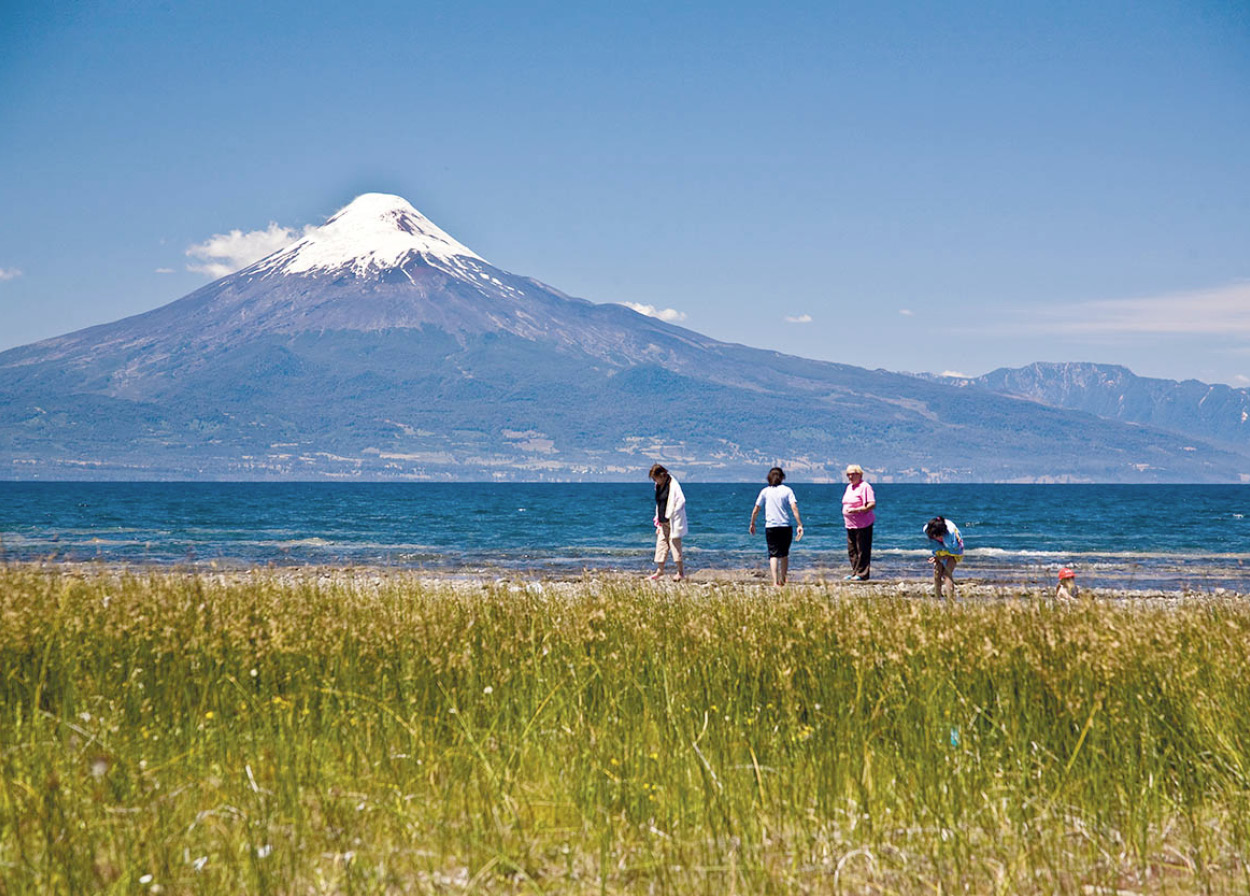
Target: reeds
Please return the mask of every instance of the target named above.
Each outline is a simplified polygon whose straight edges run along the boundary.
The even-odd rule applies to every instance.
[[[401,577],[78,575],[16,568],[0,575],[0,893],[89,892],[739,892],[1246,892],[1250,823],[1250,610],[1236,602],[1194,602],[1165,607],[1101,601],[1066,607],[1025,599],[957,604],[834,593],[818,588],[690,587],[663,589],[617,581],[526,588],[424,583]]]

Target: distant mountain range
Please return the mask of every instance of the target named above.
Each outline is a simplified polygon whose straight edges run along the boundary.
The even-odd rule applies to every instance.
[[[595,304],[495,267],[441,230],[400,197],[366,193],[302,239],[264,259],[154,311],[0,353],[0,477],[23,479],[635,479],[657,460],[692,479],[757,481],[774,461],[806,480],[837,479],[846,462],[861,462],[878,481],[1238,481],[1250,475],[1244,392],[1217,387],[1196,407],[1205,429],[1186,422],[1191,383],[1132,388],[1132,400],[1112,400],[1106,374],[1077,375],[1075,368],[1115,371],[1088,365],[1041,365],[970,380],[945,380],[816,361],[720,342],[614,304]],[[1241,393],[1241,427],[1225,425]]]
[[[1250,390],[1190,380],[1182,382],[1138,376],[1123,366],[1088,363],[1038,363],[1019,368],[1001,368],[976,378],[924,376],[928,379],[1034,400],[1052,407],[1083,411],[1104,418],[1145,425],[1212,442],[1244,453],[1250,446]]]

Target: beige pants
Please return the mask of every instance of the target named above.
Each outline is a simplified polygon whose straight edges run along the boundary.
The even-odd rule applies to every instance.
[[[680,537],[675,538],[671,536],[671,524],[666,522],[661,524],[656,530],[657,537],[654,562],[658,565],[665,562],[671,550],[673,562],[682,563],[681,541]]]

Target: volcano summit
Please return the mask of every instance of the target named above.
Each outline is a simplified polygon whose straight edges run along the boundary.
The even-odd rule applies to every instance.
[[[720,342],[614,304],[594,304],[492,266],[395,195],[364,194],[301,239],[263,259],[154,311],[0,353],[0,478],[223,479],[635,479],[656,459],[694,479],[756,479],[778,459],[804,479],[835,478],[848,460],[864,463],[878,480],[1033,480],[1052,477],[1106,481],[1235,481],[1250,465],[1245,455],[1164,432],[957,385],[801,358]]]

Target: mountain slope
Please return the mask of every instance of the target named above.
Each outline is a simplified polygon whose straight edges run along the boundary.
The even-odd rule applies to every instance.
[[[145,314],[0,353],[0,469],[15,477],[208,478],[632,478],[658,459],[690,476],[708,479],[756,478],[777,459],[807,478],[834,478],[847,461],[861,462],[880,479],[968,479],[1231,480],[1250,470],[1246,456],[1140,426],[1130,426],[994,393],[726,344],[615,305],[594,304],[493,266],[448,235],[399,197],[366,193],[301,240],[232,275]]]
[[[1217,443],[1239,451],[1250,451],[1250,390],[1190,380],[1178,381],[1142,377],[1121,366],[1090,363],[1051,363],[1039,362],[1020,368],[1001,368],[977,378],[947,378],[950,382],[1037,401],[1052,407],[1083,411],[1104,418],[1146,425]]]

